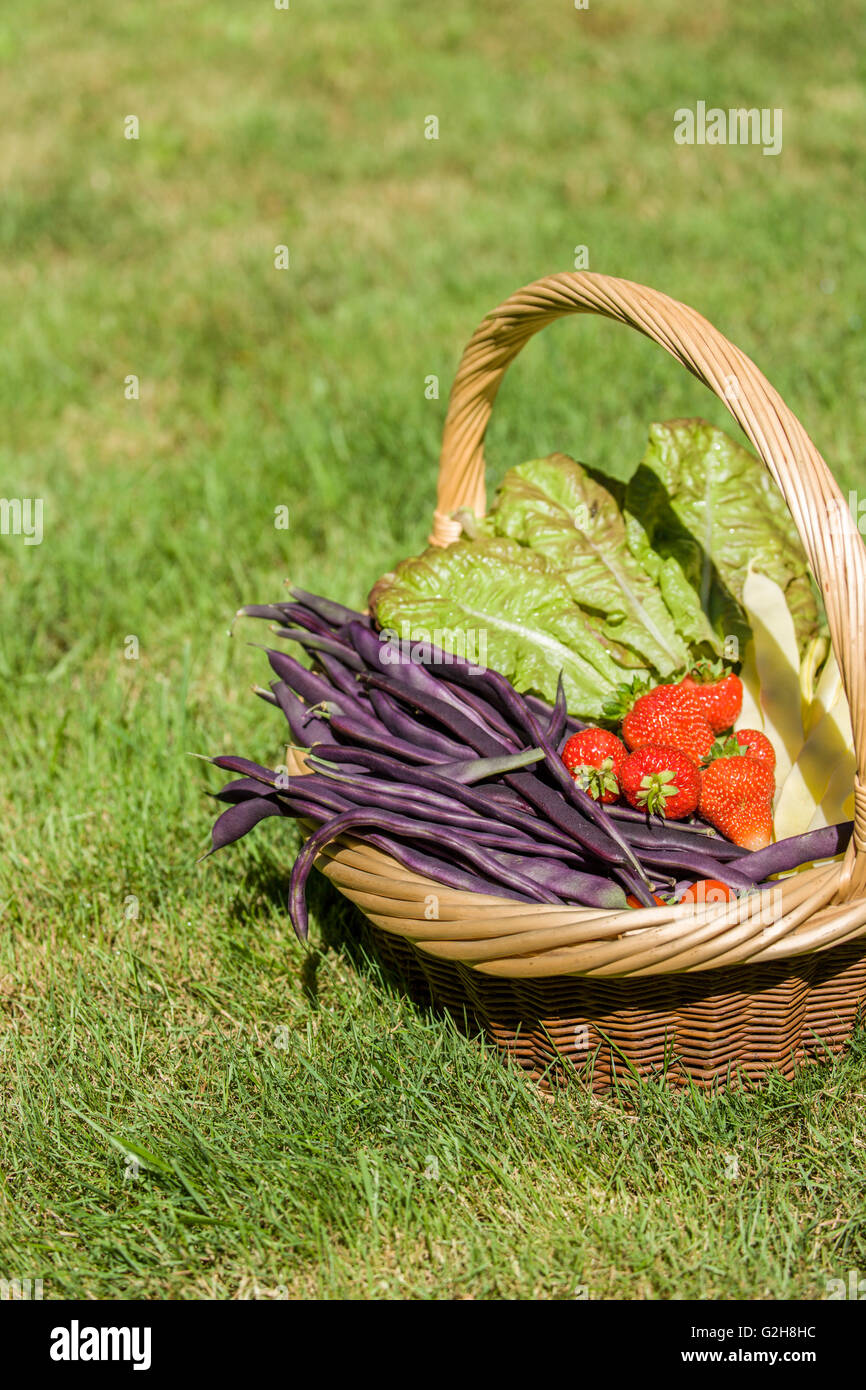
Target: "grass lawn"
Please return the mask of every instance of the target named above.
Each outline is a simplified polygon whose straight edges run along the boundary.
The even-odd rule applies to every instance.
[[[0,16],[0,56],[15,76],[1,90],[0,321],[0,495],[44,498],[43,544],[0,535],[0,812],[0,1092],[3,1098],[0,1277],[43,1278],[46,1297],[575,1298],[824,1298],[827,1280],[866,1267],[866,1037],[841,1061],[749,1096],[672,1096],[650,1084],[631,1109],[569,1089],[550,1103],[453,1027],[406,1004],[356,948],[360,919],[322,881],[315,887],[310,951],[295,943],[284,907],[295,838],[269,825],[201,867],[219,776],[187,753],[233,751],[280,762],[280,722],[248,690],[268,673],[252,627],[226,635],[235,608],[279,595],[284,577],[357,606],[381,572],[426,539],[448,386],[461,348],[484,313],[522,283],[573,265],[576,246],[587,246],[590,268],[642,281],[695,305],[757,361],[802,419],[844,487],[866,493],[866,226],[862,217],[866,116],[861,6],[852,2],[717,6],[524,0],[523,5],[294,2],[285,12],[264,1],[14,3]],[[490,471],[557,448],[626,475],[638,460],[650,421],[700,413],[725,426],[726,411],[654,345],[609,323],[559,322],[530,344],[501,391],[490,434]],[[783,108],[783,152],[675,145],[673,111],[696,104]],[[439,140],[423,138],[428,115],[439,117]]]

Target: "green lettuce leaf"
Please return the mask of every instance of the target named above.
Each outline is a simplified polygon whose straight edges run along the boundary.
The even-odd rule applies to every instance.
[[[513,540],[489,536],[475,541],[459,541],[445,549],[430,548],[419,557],[402,561],[387,581],[375,586],[375,613],[380,626],[407,643],[427,642],[504,673],[520,691],[534,691],[552,700],[561,670],[569,709],[588,718],[601,718],[604,701],[622,677],[622,662],[616,659],[616,647],[588,622],[573,598],[564,577],[543,556]]]
[[[771,477],[758,459],[711,424],[697,418],[651,425],[646,455],[627,486],[624,502],[629,549],[666,592],[657,564],[673,565],[689,587],[699,593],[702,608],[721,637],[736,636],[742,646],[750,633],[741,601],[750,564],[780,585],[791,613],[802,654],[819,629],[819,608],[808,570],[808,563],[792,519]],[[680,582],[670,572],[665,583]]]
[[[380,623],[408,642],[427,641],[501,671],[521,690],[532,690],[553,701],[561,669],[571,713],[596,720],[614,686],[635,673],[668,679],[698,657],[722,651],[724,638],[737,637],[742,652],[751,636],[742,600],[750,562],[782,588],[802,651],[819,631],[819,611],[804,552],[786,508],[760,461],[705,421],[696,420],[652,425],[646,457],[627,484],[612,481],[563,455],[532,460],[508,471],[487,518],[463,517],[467,539],[407,561],[376,583],[369,602]]]
[[[494,534],[510,537],[545,557],[560,574],[576,603],[596,621],[602,636],[633,654],[630,664],[643,664],[664,677],[687,666],[690,656],[688,640],[716,645],[714,636],[701,611],[699,601],[676,562],[651,555],[648,546],[640,558],[629,548],[624,520],[614,496],[576,461],[559,454],[521,464],[506,475],[486,525]]]

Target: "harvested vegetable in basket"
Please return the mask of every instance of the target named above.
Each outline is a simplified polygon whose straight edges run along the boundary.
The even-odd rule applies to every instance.
[[[404,561],[375,585],[369,601],[380,625],[415,643],[434,633],[439,646],[462,654],[483,632],[487,663],[500,671],[521,691],[536,691],[551,701],[561,675],[570,714],[586,719],[600,719],[604,704],[624,676],[641,675],[657,683],[721,653],[735,641],[743,649],[751,634],[744,595],[748,574],[756,570],[777,584],[800,650],[810,649],[813,666],[827,649],[815,644],[821,618],[804,551],[787,510],[759,461],[719,430],[699,419],[651,425],[647,452],[628,485],[604,477],[560,453],[522,464],[508,471],[486,518],[464,517],[465,539]]]
[[[306,937],[305,883],[316,858],[336,839],[345,835],[383,850],[405,868],[446,886],[527,903],[575,904],[610,912],[662,902],[688,874],[722,883],[731,893],[756,890],[775,872],[795,866],[782,843],[754,856],[693,818],[702,785],[698,762],[675,747],[650,755],[654,744],[630,753],[609,731],[587,729],[569,736],[561,756],[556,748],[568,726],[562,681],[554,705],[522,696],[501,674],[428,646],[424,652],[396,652],[362,615],[296,589],[293,627],[281,625],[286,605],[250,605],[242,614],[278,622],[277,635],[300,646],[319,668],[312,670],[280,650],[264,649],[278,680],[256,693],[283,712],[294,744],[307,749],[305,774],[290,776],[234,755],[219,755],[213,764],[237,774],[216,796],[229,804],[213,827],[211,853],[234,842],[270,817],[293,817],[316,826],[296,861],[290,884],[290,914],[298,936]],[[832,837],[800,837],[796,862],[843,849],[850,827],[839,826]],[[605,804],[604,787],[626,794],[636,814]],[[658,696],[677,691],[693,703],[696,697],[686,683],[659,688]],[[720,751],[713,765],[748,763],[747,749],[736,759]]]

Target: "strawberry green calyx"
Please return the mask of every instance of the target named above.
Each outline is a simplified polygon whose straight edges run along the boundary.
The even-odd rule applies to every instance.
[[[763,731],[752,729],[741,729],[736,731],[734,737],[740,746],[744,748],[747,754],[768,766],[775,773],[777,758],[775,747],[772,742]]]
[[[752,757],[769,766],[771,770],[775,770],[776,756],[772,743],[762,731],[751,729],[743,729],[717,738],[701,765],[705,767],[720,758]]]
[[[605,721],[619,725],[631,709],[637,698],[651,689],[653,684],[648,677],[635,676],[630,682],[622,682],[618,684],[603,705],[603,714]]]
[[[637,794],[637,802],[651,814],[665,814],[665,807],[670,799],[679,796],[680,790],[674,781],[675,774],[671,769],[645,775],[642,779]]]
[[[605,794],[616,798],[619,793],[619,785],[612,758],[606,758],[599,767],[588,765],[579,766],[572,772],[576,785],[586,792],[596,800],[602,800]]]
[[[708,752],[704,761],[707,764],[721,757],[740,757],[749,755],[749,750],[747,746],[740,743],[733,734],[717,738]]]
[[[719,657],[719,659],[701,658],[693,666],[688,674],[696,684],[711,684],[716,683],[724,679],[732,673],[732,667]]]

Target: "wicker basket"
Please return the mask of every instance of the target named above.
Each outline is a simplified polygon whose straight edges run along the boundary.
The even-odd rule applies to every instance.
[[[596,273],[550,276],[519,291],[483,320],[465,351],[449,398],[431,542],[447,546],[461,533],[452,515],[461,505],[485,511],[483,442],[494,399],[508,365],[535,332],[566,313],[596,313],[631,326],[657,342],[723,400],[774,478],[793,516],[825,601],[832,639],[850,705],[857,757],[854,834],[843,860],[804,871],[757,896],[700,910],[668,906],[614,913],[572,907],[531,905],[449,889],[404,869],[384,854],[348,836],[322,853],[317,867],[371,919],[375,944],[415,997],[469,1021],[547,1086],[571,1064],[586,1070],[596,1090],[605,1090],[616,1079],[657,1074],[706,1086],[755,1080],[771,1068],[789,1075],[796,1064],[843,1048],[866,996],[866,553],[834,479],[802,427],[753,363],[696,312],[654,290]]]

